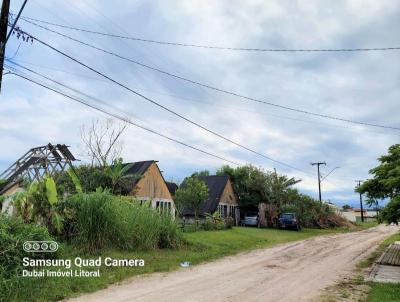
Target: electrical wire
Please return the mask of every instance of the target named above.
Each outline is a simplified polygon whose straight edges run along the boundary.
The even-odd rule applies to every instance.
[[[67,35],[30,21],[25,21],[33,25],[68,39],[86,46],[116,57],[143,67],[166,75],[181,80],[206,88],[219,92],[230,95],[240,98],[244,100],[250,101],[290,111],[304,114],[327,119],[349,123],[366,126],[394,130],[400,130],[400,127],[397,127],[370,123],[348,119],[330,115],[318,113],[301,109],[290,107],[254,98],[213,86],[206,84],[162,70],[158,68],[140,62],[123,56],[88,43],[77,39]]]
[[[233,47],[229,47],[210,45],[206,45],[187,43],[172,42],[147,39],[130,36],[119,35],[96,31],[81,28],[59,24],[38,19],[27,17],[25,16],[20,18],[25,21],[34,21],[58,27],[82,32],[103,36],[123,39],[149,43],[163,45],[175,46],[188,47],[208,49],[218,50],[241,51],[268,52],[357,52],[380,51],[396,51],[400,50],[400,47],[383,47],[361,48],[343,48],[311,49],[285,49],[263,48],[255,48]]]
[[[82,62],[68,54],[60,50],[36,37],[20,29],[21,32],[26,34],[33,38],[34,40],[58,53],[99,75],[120,87],[136,95],[168,112],[209,133],[233,144],[243,149],[276,163],[304,173],[308,174],[310,173],[298,168],[291,165],[275,159],[269,156],[254,150],[244,145],[222,135],[184,116],[148,97],[136,91],[121,83],[107,75]]]
[[[190,102],[200,104],[205,104],[221,108],[235,112],[241,113],[246,112],[263,116],[273,117],[273,118],[293,121],[315,125],[322,127],[334,129],[341,129],[353,132],[358,130],[367,131],[373,133],[377,133],[381,135],[398,135],[392,132],[386,132],[364,128],[358,128],[358,126],[344,126],[326,123],[323,123],[312,120],[301,119],[287,116],[274,114],[261,111],[250,110],[246,108],[231,106],[227,106],[208,101],[179,96],[179,95],[167,93],[162,92],[138,87],[135,87],[136,90],[143,91],[153,94],[170,97],[179,100],[189,101]],[[27,68],[20,64],[24,64],[34,66],[45,69],[53,70],[59,72],[85,78],[91,80],[102,81],[106,82],[106,80],[72,72],[52,67],[41,65],[26,61],[11,59],[13,58],[6,58],[7,62],[14,64],[22,68]]]
[[[240,165],[240,163],[234,161],[199,148],[188,144],[179,140],[170,137],[152,129],[143,126],[126,118],[110,112],[97,106],[88,103],[75,97],[69,95],[56,89],[49,87],[49,86],[34,80],[28,77],[15,72],[10,72],[10,73],[28,81],[42,87],[52,91],[64,97],[72,100],[90,108],[112,117],[134,126],[137,127],[173,142],[177,143],[184,146],[202,153],[224,161],[231,163],[235,165]]]

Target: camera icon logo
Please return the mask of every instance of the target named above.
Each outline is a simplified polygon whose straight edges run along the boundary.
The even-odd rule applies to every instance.
[[[54,241],[28,241],[24,242],[23,247],[24,251],[29,252],[56,252],[58,249],[58,243]]]

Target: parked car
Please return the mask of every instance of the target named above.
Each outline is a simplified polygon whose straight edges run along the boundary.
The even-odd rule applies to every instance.
[[[278,222],[278,226],[281,230],[281,228],[293,229],[298,231],[301,230],[301,227],[298,219],[295,213],[282,213],[279,215]]]
[[[242,221],[242,225],[245,226],[258,226],[258,214],[256,213],[247,213]]]

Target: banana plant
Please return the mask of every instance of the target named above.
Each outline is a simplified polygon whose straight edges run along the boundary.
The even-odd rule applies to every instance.
[[[83,193],[82,186],[80,181],[74,170],[71,168],[72,169],[68,169],[67,172],[71,179],[74,184],[77,193]]]
[[[111,189],[113,194],[115,194],[118,185],[123,185],[123,182],[129,179],[133,179],[137,176],[128,172],[134,164],[123,164],[123,162],[122,158],[117,158],[119,159],[114,160],[112,165],[110,166],[106,166],[105,170],[107,174],[110,178],[111,179],[112,187]]]
[[[50,206],[47,214],[48,224],[52,226],[58,234],[60,234],[62,230],[63,226],[63,219],[61,215],[57,212],[55,206],[58,202],[59,201],[58,197],[56,184],[53,178],[49,175],[47,175],[44,179],[46,197],[48,202]]]
[[[27,186],[26,190],[17,192],[12,195],[12,203],[16,210],[17,215],[21,216],[25,223],[30,223],[33,219],[33,208],[35,195],[39,190],[39,186],[38,182],[34,181]]]

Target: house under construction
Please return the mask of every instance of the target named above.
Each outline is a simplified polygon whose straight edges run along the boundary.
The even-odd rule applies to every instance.
[[[24,179],[31,181],[35,180],[40,181],[44,176],[49,175],[55,177],[57,173],[64,171],[66,167],[72,167],[72,162],[77,160],[73,155],[65,144],[58,144],[54,145],[50,143],[46,145],[33,148],[26,153],[0,175],[0,179],[3,180],[0,186],[0,194],[3,194],[15,187]]]

